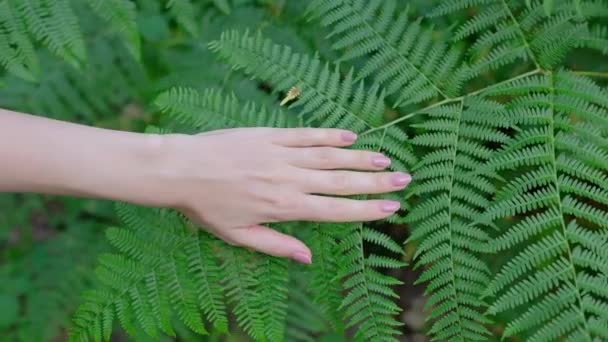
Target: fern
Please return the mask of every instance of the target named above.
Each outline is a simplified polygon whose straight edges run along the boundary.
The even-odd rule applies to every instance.
[[[199,31],[195,19],[196,15],[195,8],[190,0],[169,0],[166,6],[170,11],[172,15],[176,20],[185,30],[185,31],[194,36],[197,36]]]
[[[24,0],[15,3],[29,30],[36,39],[43,42],[51,51],[62,58],[75,67],[79,67],[85,59],[86,54],[84,44],[84,40],[78,26],[78,20],[68,0],[51,1],[47,0]]]
[[[38,76],[39,72],[39,63],[32,43],[26,34],[25,23],[22,17],[18,14],[17,9],[11,1],[4,1],[0,3],[0,52],[0,63],[10,72],[26,80],[31,81],[35,80]]]
[[[400,281],[380,273],[374,268],[397,268],[405,266],[405,264],[393,259],[372,254],[366,257],[363,252],[363,241],[370,240],[384,246],[393,246],[394,244],[388,236],[373,235],[365,225],[359,224],[348,227],[347,236],[340,242],[340,248],[344,256],[341,262],[340,274],[344,281],[344,288],[349,292],[344,298],[340,308],[345,310],[345,315],[349,321],[348,326],[358,326],[357,335],[365,340],[394,341],[394,336],[399,334],[398,327],[402,324],[394,320],[394,316],[402,310],[389,298],[397,296],[389,286],[399,285]],[[380,237],[378,241],[369,236]]]
[[[533,340],[553,340],[562,336],[574,340],[604,339],[608,337],[607,320],[596,312],[608,299],[608,291],[596,285],[605,275],[604,266],[608,260],[601,246],[605,243],[602,231],[608,228],[608,213],[605,209],[608,202],[608,184],[605,172],[608,153],[606,142],[608,130],[606,92],[587,80],[566,71],[557,71],[492,90],[492,95],[517,95],[519,89],[538,84],[546,88],[530,94],[515,97],[506,107],[507,120],[518,128],[518,132],[488,163],[495,170],[509,170],[526,165],[526,171],[509,178],[499,194],[501,198],[491,205],[484,215],[484,219],[499,220],[517,214],[524,217],[509,224],[512,226],[492,242],[492,249],[498,251],[516,247],[521,251],[501,269],[488,289],[488,293],[496,297],[489,311],[496,314],[526,304],[527,309],[522,317],[508,324],[505,336],[528,332]]]
[[[140,54],[140,39],[136,21],[136,9],[134,4],[130,1],[118,0],[112,0],[108,1],[100,0],[88,0],[88,2],[95,12],[110,24],[114,30],[124,37],[128,50],[135,58],[139,60]]]
[[[80,68],[87,62],[86,44],[77,14],[70,0],[4,0],[0,5],[0,64],[15,75],[29,81],[36,81],[39,76],[39,63],[34,48],[35,42],[40,42],[54,54],[62,59],[73,67]],[[136,28],[134,4],[127,0],[115,0],[109,1],[89,0],[92,9],[100,16],[109,22],[128,42],[129,51],[137,58],[139,54],[139,36]]]
[[[338,277],[339,269],[339,259],[335,258],[336,255],[340,255],[338,240],[339,234],[336,234],[336,227],[328,224],[318,224],[310,227],[311,233],[307,240],[315,259],[312,265],[312,278],[309,284],[310,291],[312,295],[312,299],[325,315],[335,331],[340,333],[344,333],[344,326],[339,308],[342,300],[342,286]]]
[[[445,99],[457,93],[462,83],[463,72],[455,72],[459,65],[460,52],[456,48],[448,49],[443,41],[433,41],[433,29],[422,25],[419,20],[411,21],[408,17],[408,9],[398,12],[396,1],[362,1],[342,0],[338,1],[316,0],[310,3],[311,18],[322,17],[321,24],[333,27],[330,34],[334,39],[332,47],[342,53],[340,60],[348,60],[374,53],[373,57],[366,60],[358,74],[359,79],[374,75],[375,82],[383,85],[387,95],[396,94],[395,106],[414,104],[439,96]]]
[[[419,266],[430,265],[423,273],[419,281],[429,281],[427,292],[429,299],[428,307],[432,308],[429,318],[437,319],[430,331],[438,339],[481,340],[489,333],[483,325],[490,322],[483,314],[484,303],[479,298],[490,276],[490,272],[481,257],[484,242],[488,239],[488,226],[493,226],[492,222],[477,219],[492,202],[492,197],[496,191],[493,181],[495,171],[487,166],[495,152],[486,146],[492,144],[505,144],[510,138],[504,132],[509,126],[502,104],[486,98],[484,88],[459,96],[442,94],[435,90],[428,91],[422,99],[438,97],[443,100],[397,119],[382,127],[386,128],[415,116],[429,116],[421,123],[413,126],[425,132],[414,137],[413,144],[429,151],[414,169],[416,181],[407,197],[420,199],[407,220],[415,225],[410,240],[418,243],[416,254]],[[458,55],[450,62],[458,80],[465,80],[489,69],[494,69],[513,62],[517,58],[531,60],[537,69],[514,78],[515,81],[540,73],[541,68],[549,68],[559,62],[576,43],[576,37],[584,36],[584,25],[576,22],[572,7],[564,3],[556,4],[554,15],[547,18],[538,4],[525,8],[519,3],[504,1],[458,1],[442,3],[433,14],[441,15],[480,4],[485,6],[483,10],[460,26],[455,33],[455,40],[479,34],[471,49],[472,67],[458,67]],[[400,58],[399,66],[412,65],[406,53],[397,54],[396,42],[407,44],[417,38],[421,46],[430,46],[420,21],[407,25],[407,11],[402,12],[391,29],[405,31],[400,35],[394,35],[387,24],[391,20],[395,5],[390,2],[373,2],[369,5],[356,1],[314,1],[311,7],[314,16],[321,17],[322,23],[332,28],[333,48],[343,50],[346,59],[357,57],[363,58],[363,70],[372,70],[362,76],[376,75],[376,83],[389,89],[397,84],[389,78],[377,75],[394,73],[396,69],[390,67],[389,58]],[[431,90],[432,82],[417,82],[413,73],[410,85],[426,84]],[[427,54],[429,68],[434,67],[433,52]],[[570,184],[569,189],[585,188],[581,183]],[[507,87],[512,83],[506,82],[486,89]],[[496,31],[481,32],[493,26],[497,27]],[[595,200],[606,195],[594,193]],[[419,80],[425,79],[423,72],[417,76]],[[373,63],[384,58],[378,65]],[[597,9],[603,4],[595,3]],[[425,94],[422,87],[418,93]],[[523,92],[532,88],[521,88]]]
[[[51,55],[46,51],[42,51],[37,54],[45,73],[38,78],[38,82],[34,83],[20,79],[19,76],[7,75],[3,79],[12,86],[0,89],[0,105],[9,108],[13,108],[31,113],[42,114],[59,119],[91,122],[106,118],[114,113],[134,98],[138,97],[141,91],[136,85],[146,81],[147,77],[142,69],[123,46],[117,41],[101,35],[87,46],[93,54],[89,60],[89,65],[82,70],[78,70]],[[97,87],[101,83],[105,84],[103,88]]]
[[[545,68],[549,69],[557,65],[571,48],[577,44],[577,40],[586,32],[584,24],[577,22],[578,14],[569,1],[555,1],[552,7],[550,17],[546,15],[547,7],[534,2],[531,6],[527,7],[522,1],[501,0],[497,1],[479,0],[445,2],[437,7],[430,16],[440,16],[473,6],[482,5],[483,9],[476,15],[459,26],[455,33],[455,39],[460,40],[474,36],[475,42],[469,49],[469,55],[473,62],[472,73],[477,75],[489,69],[495,69],[513,63],[517,60],[531,61],[538,68]]]
[[[184,222],[172,213],[164,211],[153,213],[139,212],[121,205],[118,209],[129,229],[112,228],[106,232],[111,243],[124,255],[108,254],[101,258],[97,274],[107,288],[86,294],[87,304],[81,306],[75,316],[75,325],[70,334],[71,340],[86,340],[89,336],[99,339],[109,340],[113,319],[118,319],[126,331],[134,334],[138,326],[151,336],[158,336],[158,329],[169,335],[175,336],[171,323],[172,312],[176,314],[182,322],[192,330],[203,334],[207,331],[202,322],[201,313],[204,312],[217,329],[226,330],[227,320],[222,298],[219,267],[210,250],[200,248],[210,247],[209,236],[199,234],[196,240],[185,226]],[[153,230],[149,228],[162,223],[162,229]]]
[[[307,273],[295,268],[291,268],[289,298],[287,304],[287,320],[285,328],[286,333],[283,339],[293,341],[312,342],[316,340],[316,336],[321,335],[330,331],[326,317],[324,313],[317,304],[312,301],[310,295],[305,289],[308,284]],[[340,334],[338,331],[334,336]]]
[[[437,339],[484,340],[488,333],[483,324],[490,322],[482,315],[485,304],[479,297],[489,280],[490,272],[479,255],[487,238],[486,227],[473,223],[489,204],[494,187],[488,174],[471,174],[471,172],[481,168],[491,155],[491,150],[484,146],[490,143],[506,141],[507,137],[499,131],[504,122],[499,111],[501,105],[482,98],[472,97],[463,99],[460,103],[433,108],[427,111],[428,119],[416,126],[425,129],[425,133],[414,137],[414,144],[422,149],[432,147],[430,151],[414,169],[417,181],[411,190],[413,196],[420,196],[421,200],[413,209],[407,220],[415,226],[409,239],[418,242],[415,256],[419,266],[430,265],[422,274],[419,281],[428,281],[427,292],[428,298],[427,307],[434,307],[429,317],[436,319],[431,331]]]
[[[3,320],[0,332],[5,340],[16,341],[51,340],[56,339],[63,334],[63,330],[79,303],[79,297],[74,295],[94,286],[94,275],[91,269],[95,266],[97,254],[107,247],[103,237],[103,226],[80,221],[80,224],[50,237],[47,241],[38,241],[39,246],[19,256],[15,263],[1,265],[0,272],[3,283],[2,296],[15,299],[15,319],[13,323]],[[11,309],[2,306],[3,313]]]
[[[203,92],[202,94],[191,88],[173,88],[158,96],[155,104],[176,122],[183,124],[197,131],[201,131],[232,127],[258,127],[262,126],[273,127],[290,127],[298,124],[279,111],[269,112],[264,108],[258,108],[254,102],[248,102],[243,105],[238,101],[234,95],[226,96],[219,91],[211,89]]]

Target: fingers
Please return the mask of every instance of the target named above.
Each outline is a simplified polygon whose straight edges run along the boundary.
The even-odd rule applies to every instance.
[[[260,252],[279,257],[283,257],[290,258],[300,263],[309,264],[312,262],[311,251],[304,243],[295,238],[264,226],[257,225],[253,225],[245,228],[227,230],[225,238],[234,244],[241,246],[250,248]]]
[[[373,172],[336,171],[304,170],[299,173],[296,183],[300,186],[300,190],[306,193],[330,195],[342,195],[376,194],[392,192],[400,190],[406,187],[411,181],[411,176],[407,174],[399,172]]]
[[[281,129],[277,130],[273,137],[273,143],[288,147],[300,147],[323,146],[332,146],[339,147],[350,146],[356,141],[357,137],[354,133],[346,130],[334,129],[300,128],[295,128],[291,129]]]
[[[309,195],[304,198],[299,206],[299,211],[296,220],[300,220],[324,222],[342,222],[371,221],[383,219],[395,213],[400,207],[400,203],[395,201],[385,200],[357,200],[341,198],[337,198]]]
[[[292,164],[297,167],[303,168],[324,170],[335,169],[366,170],[373,171],[378,170],[382,170],[389,166],[391,162],[389,158],[380,153],[356,150],[349,150],[332,147],[311,147],[313,148],[296,149],[292,149],[290,156],[293,160]]]

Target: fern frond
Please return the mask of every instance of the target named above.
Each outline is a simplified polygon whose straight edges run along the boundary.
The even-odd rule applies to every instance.
[[[314,261],[311,266],[312,270],[312,274],[309,285],[309,290],[315,303],[322,311],[336,332],[344,332],[344,325],[342,322],[342,315],[339,309],[343,296],[341,291],[342,287],[338,277],[339,267],[340,253],[337,237],[342,227],[334,224],[315,224],[310,229],[312,230],[309,238],[307,241],[314,256]]]
[[[594,25],[589,28],[588,34],[583,37],[577,47],[583,47],[593,49],[598,51],[604,54],[604,55],[608,55],[608,27],[599,25]]]
[[[508,0],[474,0],[440,4],[433,12],[431,16],[439,16],[454,13],[467,8],[478,6],[482,7],[480,11],[458,27],[455,36],[456,41],[471,37],[476,41],[469,50],[472,60],[471,66],[473,74],[479,74],[487,70],[494,70],[506,65],[511,64],[518,60],[531,61],[538,69],[543,68],[550,69],[561,62],[567,53],[579,43],[579,39],[586,31],[586,25],[577,21],[580,16],[569,1],[556,1],[551,11],[551,15],[547,16],[545,5],[537,1],[531,2],[527,7],[524,1]]]
[[[234,307],[233,311],[240,326],[254,339],[258,341],[262,341],[266,340],[266,329],[264,315],[264,311],[268,309],[259,306],[258,295],[256,288],[261,280],[254,274],[256,260],[254,254],[237,247],[227,249],[222,257],[224,261],[222,265],[224,276],[225,291],[228,298]],[[284,303],[278,303],[279,306]]]
[[[80,298],[76,295],[91,287],[95,277],[93,269],[98,254],[107,247],[101,228],[94,222],[77,221],[81,223],[50,237],[45,241],[39,241],[37,247],[13,259],[13,263],[5,263],[0,266],[0,276],[3,282],[3,322],[0,333],[5,341],[44,341],[57,339],[64,334],[64,328],[70,324],[70,317],[78,306]],[[7,296],[20,300],[18,307],[22,310],[13,322],[10,318],[10,310],[6,301]]]
[[[172,15],[179,24],[181,26],[191,35],[195,37],[198,36],[199,30],[195,19],[197,15],[196,10],[197,9],[190,0],[168,0],[166,6],[169,10]]]
[[[390,287],[402,283],[391,277],[382,274],[375,270],[374,267],[391,268],[405,267],[405,263],[389,258],[385,259],[373,254],[366,257],[363,250],[363,242],[367,239],[376,243],[380,237],[381,244],[388,245],[392,244],[388,236],[384,237],[365,232],[372,229],[360,223],[347,226],[348,232],[340,242],[339,247],[342,254],[340,269],[340,275],[344,282],[344,289],[349,292],[343,299],[340,307],[348,321],[347,327],[357,327],[356,336],[365,340],[384,341],[396,341],[395,336],[399,334],[398,327],[402,324],[394,318],[401,310],[390,298],[398,297]]]
[[[45,72],[41,74],[36,83],[25,81],[8,74],[4,80],[12,86],[0,89],[0,105],[6,108],[14,108],[24,112],[48,116],[68,121],[76,121],[97,122],[110,116],[115,115],[117,108],[123,108],[125,104],[140,96],[138,85],[146,81],[146,76],[141,67],[119,41],[98,37],[87,46],[91,54],[87,64],[83,69],[77,70],[46,51],[40,51],[39,56],[41,67]],[[98,85],[104,83],[104,88]]]
[[[587,20],[588,24],[587,32],[582,36],[577,47],[584,47],[599,51],[605,55],[608,55],[608,28],[605,21],[608,16],[608,3],[604,0],[589,0],[580,3],[579,7],[581,15]]]
[[[68,0],[22,0],[15,3],[15,5],[25,22],[28,29],[36,39],[42,42],[49,50],[69,63],[78,69],[86,59],[86,53],[84,40],[78,24],[78,20]]]
[[[228,15],[231,13],[231,6],[229,0],[212,0],[215,6],[221,11],[225,14]]]
[[[128,50],[136,60],[140,60],[140,38],[137,26],[136,17],[137,14],[135,4],[128,0],[88,0],[88,3],[99,16],[109,23],[113,30],[119,33],[126,41],[126,45]]]
[[[448,48],[445,42],[435,40],[432,27],[424,27],[419,20],[411,21],[408,17],[408,9],[399,12],[395,1],[332,0],[315,0],[310,3],[309,10],[312,18],[320,18],[321,24],[331,28],[330,38],[334,41],[332,47],[341,53],[340,60],[345,61],[364,56],[371,55],[363,64],[357,75],[361,79],[372,76],[376,83],[383,86],[387,95],[396,95],[395,107],[419,103],[435,97],[449,98],[457,95],[465,75],[459,72],[460,52],[455,48]]]
[[[213,323],[216,329],[227,330],[227,320],[224,306],[221,301],[222,293],[219,268],[212,252],[200,248],[210,248],[209,241],[210,237],[203,233],[194,236],[186,229],[185,224],[176,214],[166,211],[141,210],[126,206],[120,205],[117,210],[129,228],[111,228],[106,232],[112,245],[122,254],[108,254],[101,257],[97,274],[103,287],[88,294],[86,300],[75,315],[73,328],[69,334],[72,341],[90,338],[109,340],[113,320],[118,319],[125,330],[133,335],[139,326],[149,335],[153,337],[158,336],[158,329],[169,335],[175,335],[170,322],[173,313],[187,326],[194,331],[204,335],[207,331],[202,320],[202,312]]]
[[[252,37],[249,32],[230,31],[222,34],[220,39],[209,44],[210,48],[232,65],[234,69],[244,69],[244,72],[271,84],[275,91],[286,91],[295,86],[299,88],[301,95],[291,106],[298,108],[306,123],[327,127],[340,127],[359,132],[378,126],[384,112],[383,93],[376,87],[369,89],[362,83],[355,83],[352,70],[342,79],[338,69],[332,71],[328,65],[323,63],[317,58],[292,52],[291,48],[275,44],[258,34]]]
[[[486,220],[502,222],[505,231],[491,243],[491,250],[518,249],[516,256],[503,266],[488,288],[487,294],[496,297],[488,312],[497,313],[522,307],[526,309],[525,314],[507,325],[505,336],[524,334],[533,340],[550,341],[575,335],[578,340],[602,339],[607,333],[608,320],[595,312],[597,305],[606,305],[608,294],[605,288],[593,286],[590,280],[607,274],[608,255],[603,247],[606,240],[601,231],[608,229],[606,169],[608,116],[605,91],[589,80],[564,71],[521,81],[513,88],[543,82],[545,88],[529,95],[517,97],[517,91],[513,92],[514,99],[507,105],[507,118],[516,128],[516,134],[489,162],[493,170],[509,171],[517,167],[525,167],[528,171],[509,177],[496,200],[483,215]],[[501,95],[509,95],[508,86],[496,92]]]
[[[26,33],[26,26],[23,18],[12,1],[4,1],[0,3],[0,64],[10,72],[19,77],[29,81],[35,81],[38,77],[40,70],[38,59],[33,45]]]
[[[290,277],[288,309],[287,315],[286,332],[285,336],[282,340],[301,342],[313,342],[318,340],[318,336],[326,332],[331,330],[325,318],[325,313],[317,303],[313,302],[310,294],[305,290],[308,286],[309,278],[306,273],[292,268]],[[315,264],[320,259],[315,255]],[[332,330],[341,333],[341,331],[334,329]]]
[[[416,181],[411,187],[411,193],[420,197],[419,203],[413,207],[407,218],[414,228],[409,240],[417,243],[416,255],[417,267],[426,266],[420,278],[428,281],[427,290],[431,309],[429,317],[435,319],[430,331],[437,340],[485,340],[489,333],[484,325],[489,321],[482,315],[486,304],[478,299],[490,278],[490,272],[479,255],[488,238],[485,227],[475,223],[475,219],[491,203],[490,199],[495,190],[490,174],[472,174],[487,162],[493,153],[485,146],[495,141],[502,141],[500,130],[505,124],[500,104],[480,97],[465,98],[461,103],[436,107],[426,112],[428,118],[416,126],[424,131],[412,140],[419,149],[431,148],[427,154],[413,170]]]
[[[276,341],[280,340],[284,337],[286,321],[287,309],[289,273],[288,269],[289,261],[284,258],[276,258],[261,256],[254,273],[259,282],[256,292],[257,305],[263,309],[262,317],[264,324],[265,336],[270,341]]]
[[[173,120],[197,131],[236,127],[292,127],[298,124],[297,120],[278,110],[270,112],[265,107],[258,107],[253,101],[242,104],[238,101],[234,94],[226,96],[217,90],[206,90],[202,93],[190,88],[173,88],[157,96],[155,104]]]

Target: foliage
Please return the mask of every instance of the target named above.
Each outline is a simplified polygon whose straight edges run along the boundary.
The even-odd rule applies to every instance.
[[[392,168],[411,172],[415,181],[405,191],[384,196],[400,200],[404,210],[384,222],[339,224],[294,222],[272,227],[301,237],[313,250],[313,265],[303,268],[289,262],[229,246],[202,231],[172,210],[116,206],[122,223],[105,231],[114,252],[100,256],[94,289],[86,292],[69,334],[72,340],[109,340],[116,320],[131,336],[178,336],[181,325],[199,334],[242,331],[255,340],[317,340],[330,331],[339,339],[392,341],[404,333],[399,313],[397,286],[402,282],[393,275],[408,264],[401,238],[389,235],[384,228],[408,229],[406,247],[415,249],[412,264],[420,273],[417,282],[425,284],[427,335],[434,340],[470,341],[512,337],[533,341],[608,339],[607,229],[608,213],[608,90],[603,86],[608,40],[608,3],[604,0],[471,0],[399,2],[395,0],[225,1],[136,1],[88,2],[99,17],[91,17],[89,28],[70,19],[85,8],[65,1],[0,1],[0,62],[13,75],[4,77],[0,105],[59,116],[80,113],[80,120],[98,120],[106,111],[137,103],[145,113],[143,121],[164,127],[158,131],[193,133],[231,127],[341,127],[359,133],[357,147],[379,151],[393,159]],[[279,103],[294,86],[300,95],[283,107]],[[111,34],[97,28],[105,21],[113,23]],[[57,17],[73,24],[55,28]],[[38,58],[47,54],[41,45],[60,58]],[[112,86],[101,89],[94,83],[101,79]],[[44,8],[46,15],[28,8]]]

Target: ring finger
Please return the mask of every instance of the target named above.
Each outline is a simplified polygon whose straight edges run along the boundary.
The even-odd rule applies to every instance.
[[[301,148],[293,149],[289,152],[292,157],[292,165],[297,167],[310,169],[325,170],[338,169],[361,170],[373,171],[378,170],[382,170],[388,167],[391,163],[390,159],[380,153],[358,150],[348,150],[339,148],[327,147],[315,147],[311,148]]]

